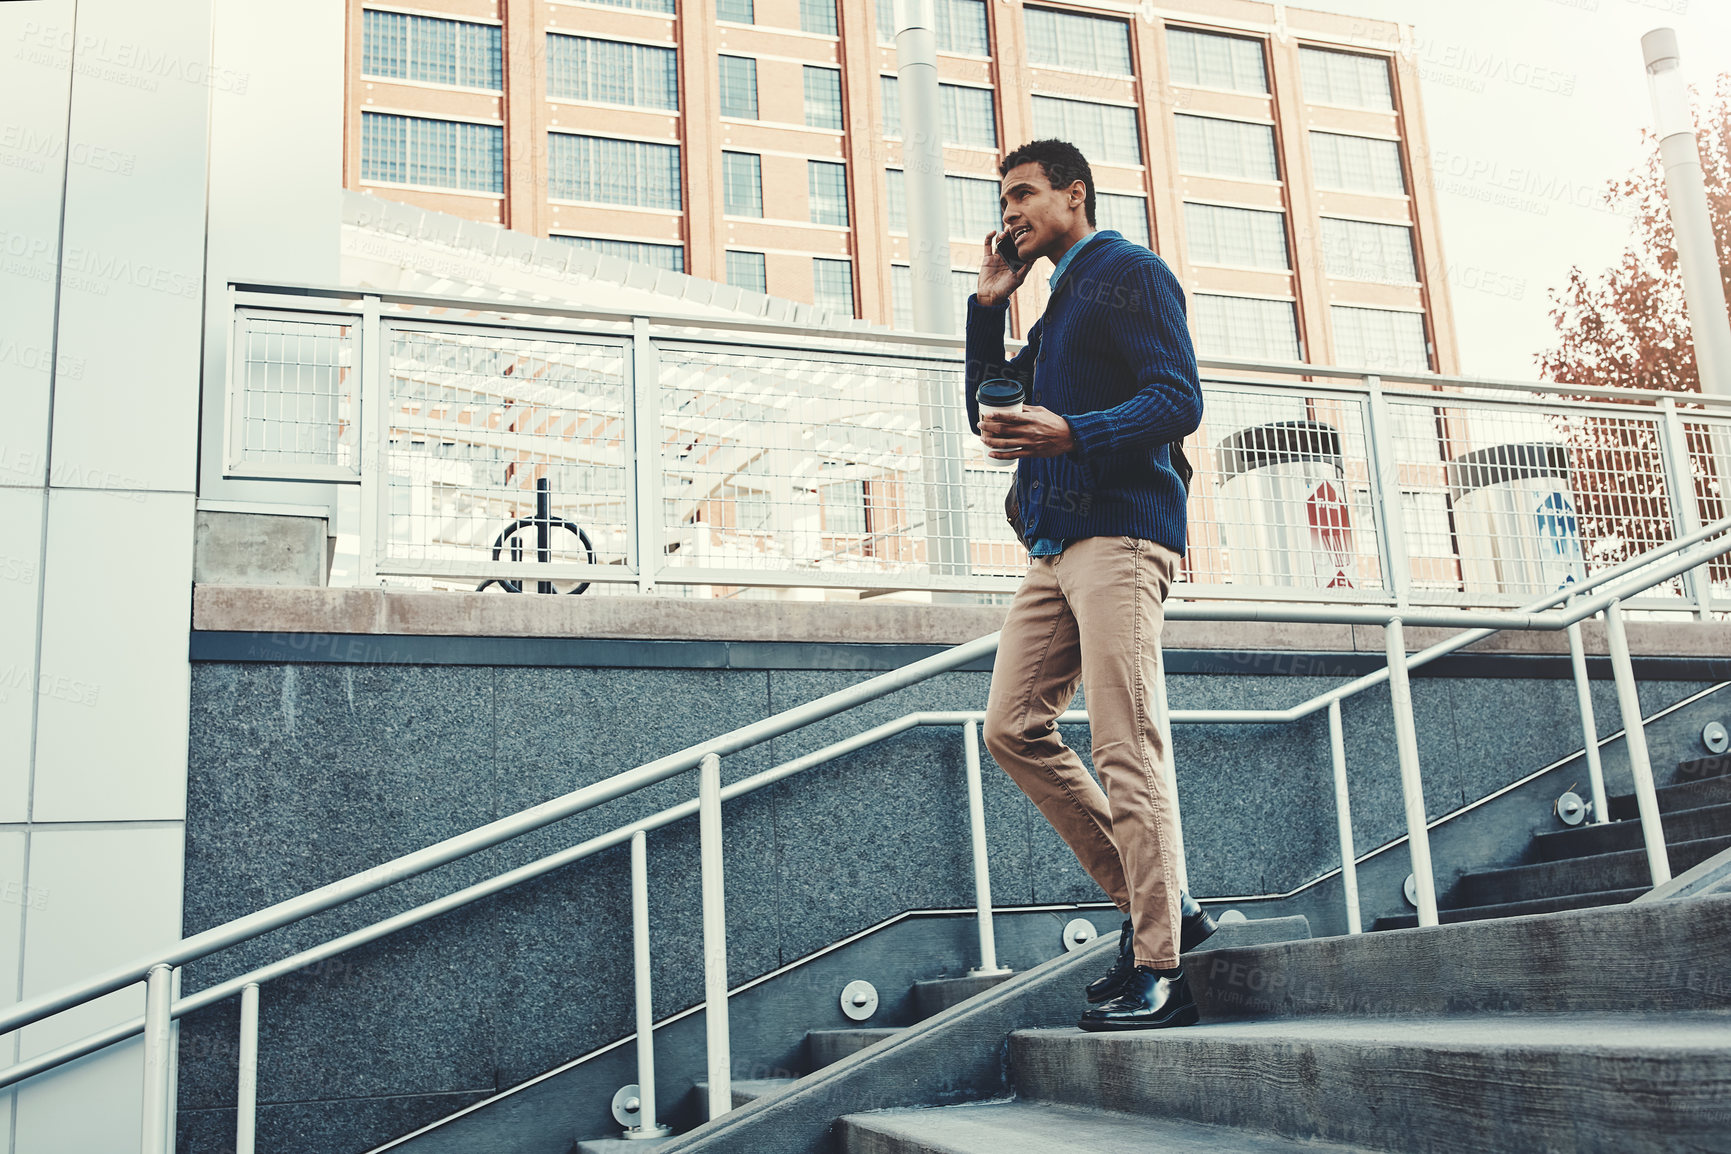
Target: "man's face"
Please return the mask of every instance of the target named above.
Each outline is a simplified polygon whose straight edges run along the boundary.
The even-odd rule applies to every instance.
[[[1015,237],[1019,255],[1028,262],[1045,255],[1070,228],[1075,216],[1085,202],[1085,185],[1079,180],[1062,189],[1053,188],[1042,165],[1036,161],[1016,166],[1002,177],[1000,203],[1002,222],[1005,230]]]

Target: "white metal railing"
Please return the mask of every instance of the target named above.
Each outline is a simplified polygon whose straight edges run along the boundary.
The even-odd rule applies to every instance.
[[[233,285],[225,473],[242,478],[340,482],[359,497],[338,538],[353,541],[357,577],[467,588],[485,580],[595,585],[595,593],[759,587],[1010,592],[1026,559],[1000,512],[1009,469],[988,459],[962,414],[961,342],[947,337],[567,310],[416,295]],[[1731,399],[1695,395],[1303,365],[1204,360],[1205,423],[1186,445],[1197,471],[1190,498],[1191,541],[1181,578],[1187,596],[1376,605],[1511,606],[1644,553],[1721,515],[1720,480],[1731,472]],[[1641,609],[1731,610],[1731,569],[1690,573],[1642,596]],[[1089,493],[1044,496],[1045,501],[1081,504]]]
[[[996,970],[984,823],[979,800],[978,711],[909,713],[725,787],[720,778],[721,758],[994,653],[998,636],[990,635],[894,670],[185,939],[172,947],[0,1012],[0,1032],[10,1032],[142,981],[146,991],[145,1016],[0,1070],[2,1088],[142,1032],[146,1047],[143,1151],[148,1154],[171,1149],[172,1019],[238,995],[242,1001],[236,1150],[252,1154],[257,1086],[257,1039],[260,987],[274,979],[616,845],[632,845],[633,945],[637,991],[640,1134],[656,1132],[652,1038],[649,1022],[646,833],[694,814],[699,816],[710,1116],[731,1108],[722,852],[722,803],[923,724],[961,727],[966,760],[981,969]],[[1671,878],[1621,610],[1630,597],[1731,552],[1731,517],[1597,574],[1572,590],[1544,595],[1515,611],[1392,610],[1357,606],[1169,603],[1169,619],[1240,619],[1383,624],[1386,630],[1388,666],[1297,705],[1277,710],[1170,710],[1159,724],[1282,724],[1327,709],[1349,927],[1360,930],[1341,723],[1341,701],[1389,679],[1420,925],[1434,926],[1438,919],[1410,694],[1404,690],[1409,670],[1501,629],[1567,630],[1576,649],[1580,621],[1602,611],[1653,883]],[[189,996],[175,992],[177,967],[692,769],[700,770],[697,798]],[[1405,651],[1404,626],[1469,626],[1465,632],[1413,654]],[[1583,718],[1585,747],[1596,752],[1598,734],[1589,714]],[[1575,677],[1584,694],[1585,664],[1575,661]],[[1604,783],[1594,771],[1594,797],[1604,797]],[[1083,722],[1087,714],[1072,712],[1061,720]],[[1602,803],[1595,820],[1608,820]]]

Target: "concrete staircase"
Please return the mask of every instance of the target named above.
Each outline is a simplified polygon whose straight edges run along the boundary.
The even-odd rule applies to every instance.
[[[1535,835],[1518,865],[1467,872],[1439,902],[1439,921],[1451,923],[1625,904],[1652,887],[1634,795],[1628,794],[1609,798],[1609,820]],[[1672,872],[1680,874],[1731,846],[1731,754],[1678,762],[1676,783],[1657,790]],[[1372,927],[1375,931],[1416,926],[1415,914],[1378,917]]]
[[[1071,1028],[1019,1030],[1009,1034],[1006,1056],[1012,1100],[939,1108],[856,1113],[840,1118],[836,1149],[857,1154],[1122,1154],[1164,1151],[1286,1151],[1367,1150],[1483,1154],[1490,1151],[1731,1151],[1731,897],[1710,897],[1212,952],[1189,963],[1204,1017],[1198,1028],[1094,1035]]]

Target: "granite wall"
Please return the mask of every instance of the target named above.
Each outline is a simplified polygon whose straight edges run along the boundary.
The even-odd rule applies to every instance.
[[[184,931],[194,933],[867,677],[868,672],[803,668],[622,668],[219,661],[194,663]],[[261,1147],[282,1154],[356,1154],[629,1033],[631,1022],[628,856],[616,848],[264,988],[260,1053]],[[907,909],[968,907],[972,894],[960,734],[918,729],[728,804],[725,816],[730,979],[743,982]],[[1288,892],[1338,865],[1325,716],[1291,726],[1183,726],[1175,738],[1192,889],[1204,897]],[[1412,682],[1429,811],[1438,817],[1580,747],[1572,682],[1510,659],[1493,671],[1441,663]],[[694,796],[695,774],[687,774],[188,967],[184,988],[195,990]],[[1102,897],[1038,814],[988,761],[984,787],[994,898],[1001,905],[1099,901]],[[649,836],[657,1016],[701,999],[698,851],[694,818]],[[1344,663],[1284,654],[1173,661],[1173,707],[1284,707],[1358,673]],[[237,1009],[233,1002],[189,1018],[181,1032],[179,1150],[232,1150]],[[1387,689],[1361,694],[1344,708],[1355,834],[1361,853],[1404,832]],[[980,708],[990,674],[954,672],[723,761],[729,782],[909,710]],[[1682,675],[1643,683],[1649,711],[1707,686]],[[1619,728],[1609,683],[1596,685],[1601,732]],[[1365,920],[1399,909],[1399,894],[1365,894]],[[1659,766],[1693,751],[1659,744]]]

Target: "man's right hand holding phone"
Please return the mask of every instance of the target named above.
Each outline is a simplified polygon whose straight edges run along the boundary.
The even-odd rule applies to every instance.
[[[1005,302],[1026,280],[1033,266],[1031,262],[1014,266],[999,253],[997,246],[1002,234],[994,231],[985,237],[984,253],[975,295],[981,305],[994,306]]]

